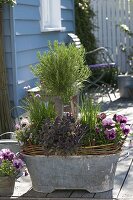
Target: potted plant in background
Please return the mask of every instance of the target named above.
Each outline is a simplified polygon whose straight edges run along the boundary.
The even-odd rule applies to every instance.
[[[49,50],[48,52],[44,52],[42,56],[39,52],[38,54],[39,62],[35,67],[32,67],[32,72],[40,79],[42,91],[45,91],[45,99],[47,97],[46,96],[51,97],[54,99],[55,104],[58,115],[62,116],[63,112],[63,104],[69,103],[73,96],[77,95],[79,91],[83,86],[83,82],[89,77],[90,73],[90,71],[88,67],[85,63],[85,51],[83,47],[79,48],[81,49],[76,48],[74,44],[71,44],[67,46],[64,43],[60,44],[56,41],[54,41],[54,44],[49,43]]]
[[[0,196],[10,196],[12,195],[14,190],[15,180],[16,176],[19,174],[21,169],[23,168],[24,164],[22,160],[11,151],[9,150],[11,149],[4,149],[0,150]]]
[[[27,127],[23,127],[17,130],[17,137],[22,146],[22,153],[30,174],[34,190],[41,192],[49,193],[56,189],[85,189],[92,193],[110,190],[113,188],[113,184],[115,173],[117,163],[122,146],[127,134],[129,133],[129,126],[126,125],[127,119],[125,116],[119,115],[114,115],[113,118],[107,117],[105,113],[98,114],[99,112],[99,106],[92,100],[83,99],[80,111],[80,119],[75,120],[71,114],[62,117],[51,118],[46,115],[41,120],[38,127],[34,120],[31,120]],[[35,113],[39,112],[35,107]],[[34,101],[30,101],[31,106]]]
[[[120,73],[122,74],[118,75],[118,87],[120,92],[120,96],[124,98],[130,98],[128,97],[132,98],[133,82],[133,46],[129,47],[129,48],[122,44],[121,43],[120,49],[121,47],[121,51],[125,54],[127,61],[126,72],[124,73]],[[122,24],[121,23],[120,28],[131,40],[133,37],[133,33],[126,24]]]

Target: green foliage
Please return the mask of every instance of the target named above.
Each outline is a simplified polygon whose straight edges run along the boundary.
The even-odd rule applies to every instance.
[[[23,106],[20,108],[22,108],[27,112],[29,117],[27,118],[22,118],[19,123],[20,124],[16,124],[16,132],[17,138],[19,142],[23,142],[25,144],[30,143],[35,144],[39,142],[37,141],[36,140],[36,135],[37,135],[44,120],[49,119],[52,121],[55,119],[56,114],[54,106],[50,101],[48,102],[46,102],[44,98],[38,94],[34,95],[34,94],[29,97],[27,97],[23,102]]]
[[[7,4],[8,4],[12,6],[15,4],[16,4],[16,0],[0,0],[0,5]]]
[[[81,42],[85,48],[86,52],[88,52],[95,49],[96,47],[96,40],[94,35],[93,32],[95,28],[94,21],[93,23],[93,19],[95,15],[95,14],[92,9],[90,5],[91,1],[89,0],[75,0],[75,15],[76,29],[76,33],[80,39],[81,41]],[[86,60],[87,58],[87,63],[90,64],[95,63],[96,56],[87,55]]]
[[[52,103],[50,102],[45,102],[45,99],[38,94],[34,95],[30,95],[32,96],[26,98],[23,103],[24,103],[24,104],[23,108],[29,113],[29,117],[31,121],[32,124],[34,124],[34,128],[38,129],[40,126],[43,120],[47,119],[48,118],[52,119],[52,121],[55,117],[56,116],[55,109]]]
[[[100,105],[98,103],[94,102],[95,101],[91,98],[86,98],[85,96],[82,100],[82,104],[80,109],[81,119],[82,123],[84,124],[88,124],[89,126],[90,131],[94,130],[97,120],[97,116],[100,110]]]
[[[95,137],[95,129],[97,121],[97,116],[100,110],[100,105],[98,103],[94,102],[95,101],[91,98],[84,97],[82,100],[82,104],[80,108],[81,119],[81,123],[87,126],[88,126],[88,130],[86,135],[83,138],[83,144],[86,145],[92,145],[93,141],[93,140]]]
[[[106,68],[102,69],[98,68],[95,70],[93,70],[92,75],[90,78],[91,81],[95,81],[96,80],[100,77],[103,72],[104,74],[101,80],[101,84],[100,82],[98,83],[99,85],[105,83],[106,86],[106,82],[107,83],[113,87],[116,87],[117,83],[117,77],[118,71],[117,67],[109,67],[111,68]]]
[[[132,72],[133,72],[133,46],[129,46],[129,50],[126,46],[126,45],[121,44],[121,48],[122,52],[126,54],[127,58],[127,63],[128,63],[130,68],[130,72]],[[120,27],[121,31],[122,31],[128,35],[132,40],[133,38],[133,33],[130,29],[126,24],[121,24]],[[128,73],[129,73],[129,72],[125,72]]]
[[[130,36],[132,36],[133,38],[133,33],[126,24],[121,24],[120,27],[120,29]]]
[[[89,69],[88,68],[85,64],[85,60],[84,59],[85,55],[85,51],[84,48],[77,49],[74,44],[71,44],[67,46],[63,43],[60,46],[56,40],[53,45],[49,42],[49,51],[44,53],[42,56],[39,52],[38,57],[40,62],[35,67],[32,67],[32,72],[40,79],[41,83],[42,86],[48,95],[56,96],[60,96],[61,97],[63,101],[69,101],[71,96],[73,96],[81,89],[83,85],[82,83],[89,77],[90,73]]]
[[[82,103],[81,110],[81,123],[88,127],[88,129],[86,133],[82,139],[82,145],[85,146],[95,146],[99,145],[110,144],[112,143],[117,144],[123,142],[130,131],[130,127],[131,126],[127,125],[127,117],[126,117],[123,115],[118,115],[116,114],[112,117],[106,115],[106,113],[99,113],[100,108],[99,104],[98,104],[91,99],[88,100],[85,98]]]
[[[27,145],[25,144],[29,144],[31,136],[32,136],[32,144],[36,143],[34,142],[34,138],[37,133],[36,127],[35,129],[34,127],[32,128],[31,126],[27,126],[23,127],[21,125],[19,130],[18,128],[15,132],[16,132],[16,137],[19,143],[22,144],[20,143]]]
[[[4,160],[0,166],[0,176],[13,176],[14,175],[16,170],[15,169],[15,168],[12,163],[12,162],[8,160]]]

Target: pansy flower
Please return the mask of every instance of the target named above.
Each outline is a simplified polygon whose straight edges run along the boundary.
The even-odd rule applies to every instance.
[[[4,159],[5,160],[7,160],[12,161],[15,156],[15,154],[14,153],[9,150],[11,149],[2,149],[0,152],[0,157]]]
[[[105,132],[106,138],[109,140],[114,140],[116,137],[116,132],[115,128],[111,128],[113,129],[106,129]]]
[[[20,159],[14,159],[13,161],[13,165],[17,170],[21,169],[24,165],[23,161]]]
[[[122,130],[125,135],[129,135],[128,134],[130,131],[130,126],[125,124],[126,123],[122,123],[120,126]]]
[[[113,118],[114,120],[115,121],[119,123],[127,123],[127,117],[126,117],[123,115],[117,115],[115,114]]]
[[[110,118],[106,118],[102,120],[102,125],[105,126],[112,126],[116,123]]]

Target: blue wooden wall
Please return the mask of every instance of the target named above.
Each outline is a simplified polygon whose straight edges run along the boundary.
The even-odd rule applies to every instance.
[[[13,31],[13,25],[12,27],[13,22],[10,10],[10,7],[6,5],[6,6],[3,7],[3,36],[4,46],[5,58],[5,62],[7,69],[7,77],[8,81],[9,93],[10,100],[12,105],[14,105],[14,99],[16,99],[16,91],[15,76],[15,72],[14,59],[15,59],[13,46],[14,46],[12,42],[13,42],[12,39],[14,37],[12,33]]]
[[[40,27],[40,14],[39,10],[40,2],[39,0],[17,0],[17,5],[14,6],[14,8],[7,6],[4,7],[4,34],[5,54],[5,58],[7,67],[8,75],[9,90],[10,94],[10,100],[15,104],[13,105],[18,105],[21,98],[24,97],[25,93],[24,87],[28,85],[32,87],[35,86],[36,80],[30,70],[29,65],[35,65],[38,61],[36,55],[38,51],[42,52],[47,50],[48,41],[54,42],[52,41],[57,40],[61,43],[67,39],[67,32],[74,32],[74,4],[73,0],[61,0],[61,15],[62,27],[65,27],[65,30],[62,32],[58,31],[54,32],[41,32]]]

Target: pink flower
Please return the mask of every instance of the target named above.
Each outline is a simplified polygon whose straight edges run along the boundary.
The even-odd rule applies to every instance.
[[[16,124],[15,127],[16,130],[20,130],[20,125],[18,124]]]
[[[15,172],[21,171],[20,170],[24,165],[23,161],[18,157],[11,151],[9,150],[11,149],[1,149],[0,152],[0,176],[13,176],[19,174]]]
[[[0,166],[2,164],[2,160],[0,158]]]
[[[123,123],[127,123],[127,117],[126,117],[123,115],[117,115],[115,114],[113,118],[116,122]]]
[[[15,155],[14,153],[9,150],[11,149],[2,149],[0,152],[0,159],[3,160],[7,160],[12,161],[14,159]]]
[[[113,120],[110,118],[106,118],[102,120],[102,125],[105,126],[111,126],[115,124]]]
[[[116,131],[113,127],[112,129],[106,129],[105,132],[106,138],[110,140],[114,140],[116,137]]]
[[[122,130],[125,135],[129,135],[128,134],[130,131],[130,126],[123,123],[122,123],[120,127],[121,127]]]

